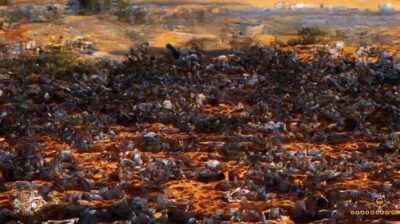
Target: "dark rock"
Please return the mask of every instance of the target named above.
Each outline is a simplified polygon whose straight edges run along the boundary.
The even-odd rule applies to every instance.
[[[204,182],[208,182],[224,180],[225,178],[225,176],[223,172],[215,172],[207,170],[204,171],[200,172],[199,172],[197,176],[197,179],[200,181]]]

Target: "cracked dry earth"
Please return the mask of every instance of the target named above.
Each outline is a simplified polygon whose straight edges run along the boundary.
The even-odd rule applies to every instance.
[[[372,209],[377,198],[385,198],[384,210],[398,211],[400,201],[399,127],[398,88],[400,81],[400,69],[392,55],[381,49],[371,49],[365,53],[377,58],[374,62],[362,62],[356,57],[333,57],[329,49],[307,49],[314,57],[303,61],[299,49],[255,48],[239,50],[218,58],[195,52],[176,60],[161,55],[158,61],[145,57],[96,74],[75,74],[73,78],[63,80],[32,74],[25,77],[5,70],[1,76],[0,135],[0,223],[198,223],[283,223],[302,222],[325,223],[394,222],[399,219],[399,214],[373,215],[352,215],[351,210]],[[151,54],[139,51],[135,54]]]

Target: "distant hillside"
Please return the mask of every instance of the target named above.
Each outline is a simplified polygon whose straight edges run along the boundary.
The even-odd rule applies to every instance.
[[[134,0],[131,2],[142,3],[149,3],[172,4],[218,4],[235,5],[239,4],[244,5],[249,5],[263,7],[273,7],[276,3],[280,2],[284,2],[287,4],[293,4],[302,3],[317,6],[323,4],[326,6],[341,6],[358,8],[362,9],[366,9],[377,10],[379,3],[390,3],[394,6],[400,7],[400,0]],[[65,2],[68,0],[8,0],[9,2],[14,3],[56,3]]]
[[[236,4],[238,3],[251,5],[263,7],[273,7],[276,3],[281,2],[285,2],[289,4],[303,3],[318,6],[321,4],[328,6],[339,6],[352,7],[364,9],[368,8],[369,9],[374,10],[378,9],[378,3],[391,3],[394,5],[400,5],[400,0],[340,0],[283,0],[285,1],[279,0],[136,0],[136,2],[144,3],[147,2],[171,3],[199,4],[204,3],[211,3],[215,4],[218,3],[223,3],[227,4],[232,3]]]

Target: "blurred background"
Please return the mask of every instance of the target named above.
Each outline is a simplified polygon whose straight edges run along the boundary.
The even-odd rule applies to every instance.
[[[193,0],[189,1],[183,0],[170,1],[160,0],[2,0],[0,10],[0,23],[2,28],[0,32],[1,52],[9,57],[40,48],[55,49],[65,46],[76,48],[85,54],[96,57],[118,57],[126,53],[127,49],[138,44],[146,42],[151,46],[163,48],[168,42],[181,47],[190,47],[195,46],[202,49],[218,49],[253,44],[261,44],[266,45],[277,42],[293,45],[300,44],[327,44],[352,47],[362,44],[377,44],[392,48],[398,48],[400,38],[399,29],[400,19],[399,14],[400,0],[366,0],[344,1],[330,0],[326,1],[316,0],[300,1],[302,0],[270,1],[249,0],[245,1],[233,0]]]

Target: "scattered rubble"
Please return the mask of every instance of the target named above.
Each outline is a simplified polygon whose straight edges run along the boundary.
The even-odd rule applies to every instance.
[[[1,69],[0,94],[0,221],[45,222],[52,220],[67,220],[63,223],[86,223],[109,222],[125,220],[134,223],[184,223],[273,222],[338,221],[347,218],[349,222],[376,217],[351,216],[347,212],[362,204],[373,204],[377,197],[383,196],[393,207],[400,202],[398,173],[400,116],[398,105],[399,66],[388,52],[382,49],[364,49],[361,56],[346,57],[327,47],[290,48],[275,46],[266,48],[257,46],[229,50],[223,55],[215,55],[197,50],[184,51],[169,44],[167,54],[155,54],[145,47],[132,50],[127,61],[84,72],[74,72],[69,76],[52,76],[45,73],[30,71],[27,76],[11,69]],[[306,60],[302,57],[305,52],[314,56]],[[385,216],[385,219],[396,220],[397,216]]]

